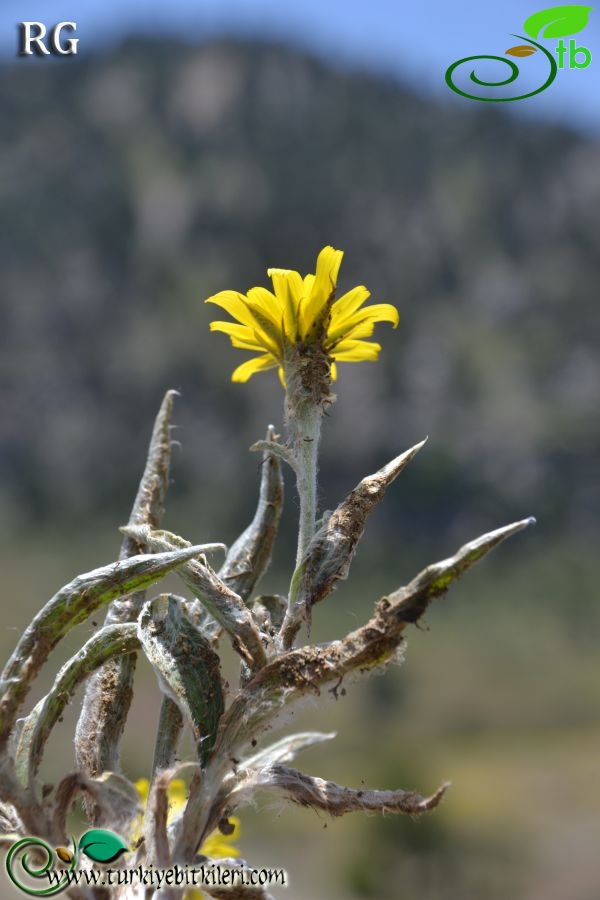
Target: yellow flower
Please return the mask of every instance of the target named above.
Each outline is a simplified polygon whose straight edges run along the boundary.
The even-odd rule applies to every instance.
[[[239,839],[240,833],[240,821],[235,817],[231,817],[227,820],[233,827],[232,833],[227,835],[222,834],[218,829],[209,834],[198,849],[198,854],[214,859],[218,859],[238,857],[241,853],[234,844]],[[185,782],[180,779],[174,779],[168,784],[167,795],[170,807],[169,812],[169,821],[182,811],[187,801],[187,788]],[[135,786],[143,807],[147,804],[149,792],[149,782],[146,778],[136,781]],[[134,833],[131,837],[134,842],[141,834],[141,819],[134,827]]]
[[[303,277],[296,271],[274,268],[267,270],[273,284],[273,292],[261,287],[251,288],[246,295],[230,290],[223,291],[205,300],[224,309],[236,322],[212,321],[210,329],[228,334],[234,347],[259,353],[236,368],[232,375],[232,382],[245,382],[256,372],[277,368],[283,384],[285,376],[285,363],[291,348],[318,343],[331,362],[331,377],[337,378],[336,361],[355,362],[377,359],[381,348],[379,344],[364,340],[372,335],[376,322],[389,322],[396,328],[399,318],[396,308],[388,303],[362,307],[371,294],[363,285],[354,288],[336,300],[335,293],[343,252],[327,245],[318,255],[315,273]]]

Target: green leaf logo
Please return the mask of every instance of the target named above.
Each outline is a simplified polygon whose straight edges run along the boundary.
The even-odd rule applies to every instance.
[[[93,829],[88,831],[80,838],[78,849],[94,862],[110,863],[117,859],[123,852],[127,852],[129,848],[124,842],[121,837],[110,831],[102,829]]]
[[[578,33],[584,29],[588,23],[589,13],[593,8],[588,6],[578,5],[562,5],[543,10],[535,13],[525,20],[524,27],[526,33],[535,39],[539,37],[548,38],[558,38]]]

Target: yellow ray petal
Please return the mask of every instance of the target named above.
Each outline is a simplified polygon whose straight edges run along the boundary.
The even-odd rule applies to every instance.
[[[255,287],[248,290],[248,306],[258,328],[254,327],[261,341],[265,338],[265,343],[275,355],[283,356],[283,337],[282,330],[284,313],[276,297],[264,288]]]
[[[330,354],[335,360],[348,362],[371,361],[377,360],[382,346],[376,343],[358,340],[346,340],[339,343]]]
[[[343,251],[337,250],[330,246],[325,246],[318,255],[315,277],[310,296],[304,299],[300,309],[300,328],[302,337],[307,338],[311,329],[335,291],[339,270],[343,256]]]
[[[262,345],[276,354],[282,352],[279,339],[281,328],[275,317],[276,311],[268,311],[268,298],[271,298],[271,303],[276,304],[275,297],[263,288],[252,288],[248,293],[248,297],[233,291],[223,291],[209,298],[205,302],[218,305],[240,322],[252,329]],[[267,295],[266,299],[261,292]]]
[[[266,370],[277,367],[278,363],[271,353],[265,354],[248,360],[236,368],[232,374],[232,382],[243,383],[248,381],[251,376],[257,372]]]
[[[368,321],[358,324],[348,330],[346,328],[342,329],[337,329],[332,335],[331,328],[327,334],[327,340],[325,346],[330,352],[337,345],[343,341],[350,339],[355,340],[361,339],[369,337],[373,334],[375,323],[371,321]]]
[[[261,343],[261,336],[258,332],[257,328],[252,329],[236,323],[216,321],[210,324],[210,330],[224,333],[228,335],[233,347],[241,349],[246,349],[261,352],[270,352],[274,349],[272,342],[264,340],[264,335]]]
[[[245,349],[261,353],[270,352],[268,347],[258,342],[258,340],[242,340],[234,336],[230,336],[231,346],[237,349]]]
[[[314,285],[315,278],[315,274],[309,273],[304,277],[303,282],[303,295],[308,297],[311,293]]]
[[[328,245],[321,250],[317,259],[314,287],[322,292],[326,298],[329,294],[332,286],[336,285],[339,272],[344,253]]]
[[[351,315],[347,315],[343,317],[353,325],[366,320],[378,321],[391,323],[395,329],[399,322],[399,314],[396,308],[390,304],[372,304],[359,310]]]
[[[234,318],[243,324],[248,326],[252,326],[256,324],[253,318],[246,299],[243,295],[237,292],[229,290],[225,290],[208,298],[205,302],[217,305],[223,309]]]
[[[354,288],[335,301],[332,308],[332,323],[336,322],[340,317],[352,315],[369,297],[370,293],[366,287],[361,285]]]
[[[397,327],[399,320],[399,315],[395,307],[390,304],[376,304],[363,308],[352,314],[342,314],[333,319],[328,330],[328,338],[331,340],[337,340],[347,332],[350,337],[350,332],[355,328],[363,323],[370,322],[374,323],[379,322],[388,322],[392,324],[394,328]]]
[[[332,362],[330,366],[330,370],[331,376],[332,381],[336,381],[338,376],[337,367],[336,363]]]
[[[251,308],[257,309],[276,325],[279,324],[283,307],[277,296],[266,288],[260,287],[254,287],[249,290],[247,295]]]
[[[309,273],[303,278],[303,290],[302,297],[299,303],[298,312],[298,327],[300,336],[304,335],[300,322],[300,320],[304,319],[303,311],[310,299],[311,293],[312,293],[315,281],[315,274]]]
[[[212,321],[209,326],[211,331],[215,331],[224,333],[228,335],[233,336],[241,340],[256,341],[255,330],[247,326],[236,323],[223,321]]]
[[[274,289],[276,296],[284,297],[288,289],[291,289],[292,298],[297,305],[304,293],[304,282],[298,271],[278,268],[269,268],[267,271],[273,282]]]
[[[272,279],[275,293],[284,311],[284,322],[285,334],[290,343],[295,343],[297,336],[297,321],[299,305],[304,293],[304,283],[298,271],[270,268],[267,272]]]

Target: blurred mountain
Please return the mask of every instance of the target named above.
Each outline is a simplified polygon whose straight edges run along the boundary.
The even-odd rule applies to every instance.
[[[330,242],[346,251],[340,287],[366,282],[375,300],[394,302],[402,312],[400,328],[377,332],[384,346],[380,363],[342,367],[338,401],[330,411],[323,458],[324,506],[330,507],[363,474],[429,433],[429,445],[389,501],[379,529],[403,517],[406,533],[439,532],[498,524],[506,516],[536,513],[551,530],[585,530],[599,497],[593,475],[600,448],[597,287],[600,268],[600,145],[563,128],[517,121],[487,104],[437,103],[365,73],[334,70],[286,48],[223,42],[200,46],[131,41],[108,55],[57,63],[23,61],[3,68],[0,83],[0,333],[1,349],[0,492],[7,522],[83,520],[92,512],[124,518],[133,495],[154,413],[166,388],[182,390],[176,416],[182,448],[175,461],[174,498],[194,512],[206,530],[222,528],[252,505],[258,461],[246,451],[271,420],[281,425],[281,387],[270,372],[241,387],[229,382],[230,371],[244,357],[221,336],[208,334],[211,311],[200,301],[217,290],[265,284],[267,265],[311,270],[319,247]]]

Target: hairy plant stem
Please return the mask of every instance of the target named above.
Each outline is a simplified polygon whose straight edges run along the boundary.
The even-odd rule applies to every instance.
[[[318,406],[307,403],[298,411],[296,421],[296,441],[297,487],[300,503],[299,527],[296,560],[297,571],[315,532],[317,505],[317,470],[322,411]]]
[[[287,617],[295,609],[302,583],[303,561],[316,529],[317,497],[317,475],[319,444],[321,428],[322,406],[311,397],[299,396],[293,390],[288,390],[286,413],[291,439],[300,509],[297,547],[295,568],[291,579],[288,596]]]

